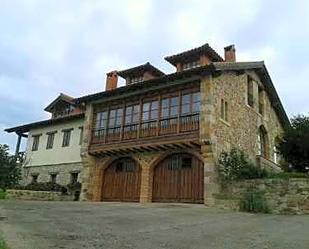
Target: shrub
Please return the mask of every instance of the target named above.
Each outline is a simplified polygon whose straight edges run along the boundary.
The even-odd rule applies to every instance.
[[[20,179],[21,175],[20,172],[20,168],[17,163],[16,161],[16,157],[12,155],[10,155],[8,145],[6,145],[0,144],[0,188],[5,189],[10,188],[16,184],[17,184]]]
[[[6,197],[6,192],[4,190],[0,189],[0,199],[5,199]]]
[[[9,249],[6,243],[5,244],[5,240],[4,242],[2,238],[0,238],[0,249]]]
[[[240,201],[240,210],[243,211],[257,213],[269,213],[270,210],[267,202],[263,192],[258,190],[252,189],[248,189],[247,192],[244,193]]]
[[[13,189],[25,190],[38,191],[45,191],[58,192],[62,192],[63,194],[67,193],[67,189],[63,186],[56,183],[48,182],[42,182],[40,183],[31,183],[27,185],[23,186],[17,186]]]
[[[219,177],[222,182],[231,182],[244,179],[252,179],[263,178],[267,177],[268,173],[265,169],[261,169],[256,166],[250,161],[248,157],[243,151],[234,148],[229,152],[222,152],[219,159],[218,164]]]
[[[70,183],[67,185],[67,189],[71,191],[80,190],[81,188],[81,183],[80,182],[76,182],[74,183]]]
[[[301,172],[308,172],[309,166],[309,116],[299,115],[291,118],[291,127],[288,127],[284,132],[282,140],[279,144],[279,150],[285,159],[292,167],[292,169]]]

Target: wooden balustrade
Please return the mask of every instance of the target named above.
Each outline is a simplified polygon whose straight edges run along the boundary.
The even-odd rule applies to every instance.
[[[169,135],[178,135],[187,132],[199,131],[199,112],[194,114],[184,115],[176,117],[167,118],[156,120],[144,121],[139,124],[138,123],[125,125],[122,127],[111,127],[106,130],[104,129],[93,129],[92,138],[92,144],[105,143],[112,143],[125,140],[125,141],[132,140],[148,138],[153,137],[157,137]]]

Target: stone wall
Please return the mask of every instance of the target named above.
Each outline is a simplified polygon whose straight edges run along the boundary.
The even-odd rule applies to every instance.
[[[260,115],[258,108],[258,86],[263,86],[257,75],[253,71],[249,71],[240,75],[235,72],[224,72],[219,76],[214,78],[214,87],[213,91],[215,112],[214,136],[214,149],[218,156],[222,150],[229,151],[233,147],[237,147],[245,151],[254,162],[258,153],[258,144],[257,139],[259,132],[259,127],[262,125],[267,131],[268,142],[267,151],[268,149],[269,160],[273,160],[275,142],[276,138],[281,136],[283,129],[280,123],[277,115],[273,108],[269,98],[265,92],[263,93],[264,110],[264,114]],[[250,75],[255,81],[253,89],[254,106],[252,107],[247,104],[247,76]],[[221,114],[221,98],[228,102],[228,119],[227,121],[220,118]]]
[[[66,185],[70,183],[71,179],[71,173],[74,172],[82,172],[83,167],[81,162],[79,163],[68,163],[51,165],[31,166],[24,166],[22,169],[22,180],[20,184],[25,185],[31,182],[32,180],[32,175],[34,174],[38,174],[38,182],[49,182],[51,178],[50,174],[57,174],[56,183],[57,183],[61,185]],[[79,178],[81,177],[80,175]]]
[[[292,178],[290,179],[267,179],[249,180],[235,183],[225,188],[220,192],[222,193],[216,195],[216,206],[222,208],[234,209],[239,210],[239,203],[244,194],[248,189],[252,189],[259,190],[263,193],[265,197],[271,213],[282,214],[309,214],[309,178]]]
[[[64,195],[60,192],[39,191],[22,190],[7,190],[7,198],[11,199],[26,200],[30,200],[49,201],[73,201],[74,196],[68,195]]]

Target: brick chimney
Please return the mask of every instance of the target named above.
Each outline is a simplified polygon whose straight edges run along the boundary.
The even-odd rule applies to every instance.
[[[105,90],[107,91],[112,90],[117,88],[118,80],[118,76],[117,71],[113,71],[108,73],[107,74],[106,81],[106,85]]]
[[[224,48],[225,56],[225,61],[228,62],[236,62],[236,54],[235,45],[230,45]]]

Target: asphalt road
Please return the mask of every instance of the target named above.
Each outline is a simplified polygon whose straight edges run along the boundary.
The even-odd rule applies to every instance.
[[[96,249],[100,248],[113,249],[159,249],[163,248],[168,249],[244,249],[309,249],[309,216],[260,215],[244,213],[230,212],[207,208],[202,205],[170,204],[97,203],[75,202],[60,202],[8,201],[0,201],[0,236],[4,237],[11,249],[41,249],[56,248],[79,249],[83,248]]]

